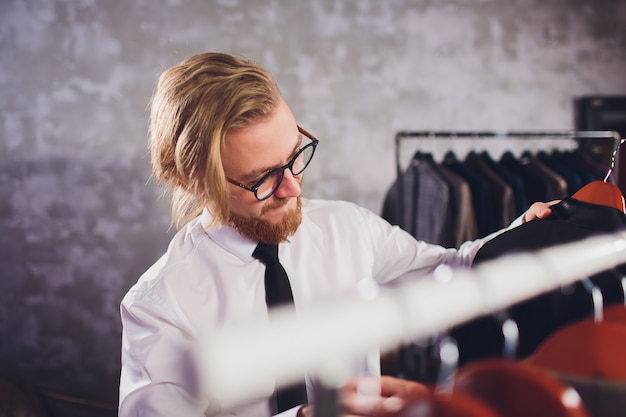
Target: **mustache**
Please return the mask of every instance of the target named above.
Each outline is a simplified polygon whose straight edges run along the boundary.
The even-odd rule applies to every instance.
[[[289,199],[284,199],[280,200],[277,200],[274,202],[269,203],[262,208],[261,211],[261,215],[263,215],[272,210],[276,208],[279,208],[285,205],[289,202]]]

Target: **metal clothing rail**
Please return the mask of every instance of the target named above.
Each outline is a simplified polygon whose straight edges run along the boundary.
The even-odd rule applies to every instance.
[[[619,132],[613,131],[577,131],[573,130],[559,131],[491,131],[481,130],[479,131],[398,131],[395,136],[395,149],[396,173],[398,184],[399,201],[402,202],[403,182],[403,169],[401,161],[401,144],[408,139],[421,139],[425,140],[444,139],[467,139],[471,140],[482,139],[492,139],[496,140],[509,139],[537,139],[542,138],[575,140],[588,139],[613,140],[611,160],[607,169],[607,173],[604,179],[607,182],[612,172],[616,179],[618,176],[617,168],[618,150],[622,142]],[[398,203],[398,218],[403,220],[403,203]]]
[[[402,172],[401,159],[401,143],[408,139],[516,139],[543,138],[566,139],[574,140],[579,139],[611,139],[614,141],[613,146],[614,151],[620,146],[621,140],[620,134],[615,131],[398,131],[395,136],[395,153],[397,172],[400,178]],[[614,152],[611,168],[614,168],[614,164],[616,156]]]
[[[426,279],[404,280],[396,286],[384,289],[371,285],[365,285],[356,293],[315,308],[296,318],[286,311],[279,311],[268,326],[267,320],[252,321],[212,337],[206,348],[201,344],[200,349],[206,359],[209,394],[219,399],[223,407],[236,406],[266,393],[268,379],[276,381],[277,386],[283,386],[293,382],[305,372],[320,376],[320,380],[340,382],[349,376],[342,366],[374,349],[387,350],[412,340],[427,337],[474,318],[496,312],[517,303],[626,263],[626,232],[622,231],[548,248],[531,253],[510,255],[482,264],[471,270],[440,270]]]

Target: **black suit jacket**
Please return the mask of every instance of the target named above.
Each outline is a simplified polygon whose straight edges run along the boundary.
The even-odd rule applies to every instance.
[[[611,207],[587,203],[570,198],[566,198],[552,208],[552,215],[545,219],[537,219],[510,230],[489,241],[478,252],[474,261],[474,265],[511,253],[535,250],[555,245],[576,241],[595,235],[626,229],[626,215],[619,210]],[[581,283],[539,296],[511,307],[505,314],[516,321],[520,331],[520,336],[517,357],[525,357],[532,353],[543,340],[556,329],[590,315],[593,307],[591,296]],[[503,340],[500,322],[496,317],[489,316],[455,327],[451,333],[459,345],[460,361],[464,363],[479,358],[502,355]],[[624,302],[621,278],[626,272],[626,263],[616,269],[588,278],[602,290],[605,305]]]

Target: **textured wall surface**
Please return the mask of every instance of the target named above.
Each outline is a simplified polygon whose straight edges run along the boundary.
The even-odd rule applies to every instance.
[[[626,0],[315,0],[145,0],[123,1],[70,0],[1,0],[0,13],[0,367],[68,393],[115,402],[119,369],[120,326],[117,311],[120,299],[145,268],[163,252],[171,234],[167,204],[150,180],[145,140],[147,104],[160,71],[192,53],[213,50],[247,56],[272,70],[300,124],[320,138],[320,148],[304,182],[307,196],[353,200],[379,213],[385,192],[395,176],[393,136],[399,129],[572,129],[572,98],[584,94],[626,94]]]

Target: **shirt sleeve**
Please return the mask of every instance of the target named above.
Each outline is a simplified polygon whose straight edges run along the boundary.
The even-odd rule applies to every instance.
[[[438,266],[444,264],[454,268],[466,268],[470,267],[477,252],[485,243],[507,230],[521,224],[521,216],[512,223],[508,228],[497,231],[483,238],[463,243],[458,249],[452,248],[445,248],[438,245],[416,240],[412,235],[397,226],[392,226],[386,221],[367,209],[359,208],[360,214],[363,218],[362,224],[367,226],[374,256],[373,277],[378,283],[383,284],[399,279],[407,279],[422,278],[432,274]]]
[[[167,301],[160,292],[154,293],[140,287],[132,290],[123,300],[121,306],[121,317],[123,326],[122,339],[122,369],[120,381],[119,417],[163,417],[180,416],[199,417],[230,416],[257,416],[262,417],[270,415],[267,399],[271,394],[272,386],[268,386],[268,393],[259,393],[260,397],[231,409],[224,409],[220,401],[212,396],[212,390],[209,384],[207,362],[201,349],[205,345],[199,342],[200,337],[206,338],[207,334],[200,336],[194,333],[190,324],[186,322],[183,315],[177,313],[177,307],[172,303]],[[298,406],[281,414],[281,417],[296,417]]]
[[[150,416],[154,417],[179,415],[199,417],[204,416],[209,406],[209,401],[200,394],[200,379],[196,371],[199,367],[192,339],[167,313],[163,306],[143,293],[134,290],[133,297],[126,297],[121,306],[121,317],[123,326],[122,341],[122,369],[120,381],[119,417]]]

